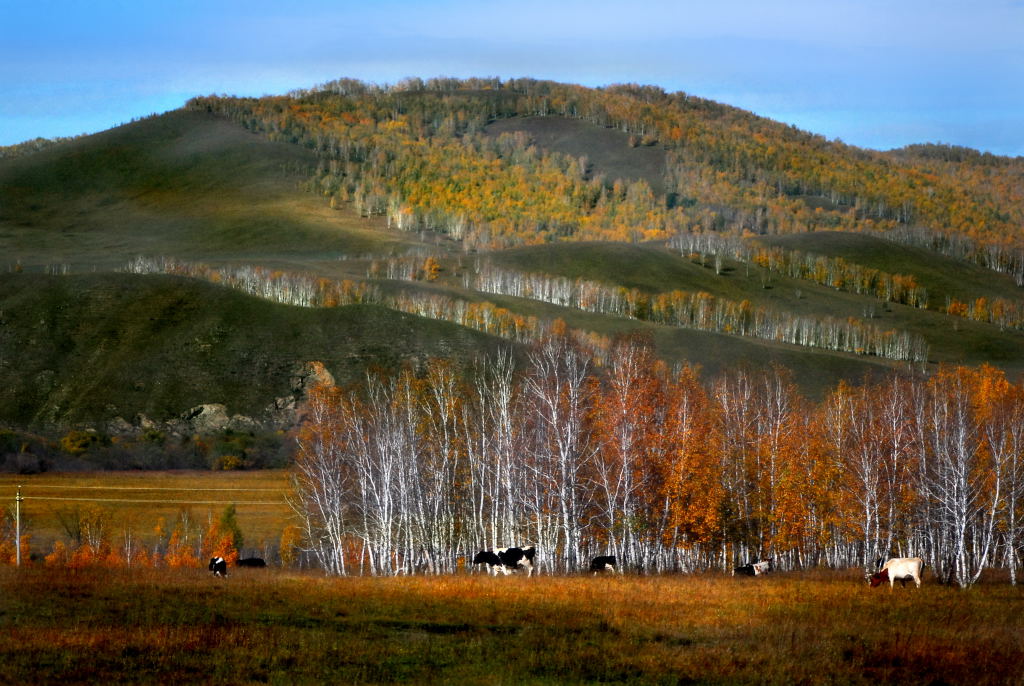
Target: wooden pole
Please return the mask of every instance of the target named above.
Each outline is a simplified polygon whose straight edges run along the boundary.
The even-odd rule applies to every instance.
[[[23,499],[21,495],[21,488],[20,484],[17,488],[16,499],[16,528],[15,537],[16,559],[16,566],[20,567],[21,561],[20,530],[20,505]]]

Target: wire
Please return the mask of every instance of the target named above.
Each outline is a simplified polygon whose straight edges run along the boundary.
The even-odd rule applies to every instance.
[[[231,504],[236,505],[287,505],[286,501],[227,501],[223,500],[215,501],[164,500],[144,499],[86,498],[75,498],[40,496],[23,496],[23,501],[36,500],[61,501],[115,502],[128,503],[149,503],[172,504],[217,505]]]
[[[66,485],[22,484],[22,489],[35,488],[66,489],[71,490],[87,489],[104,490],[130,490],[183,491],[238,491],[261,492],[284,492],[288,489],[282,488],[204,488],[182,487],[150,487],[118,486],[82,486]]]

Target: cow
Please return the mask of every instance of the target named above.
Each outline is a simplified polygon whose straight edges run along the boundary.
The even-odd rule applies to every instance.
[[[899,580],[902,586],[906,587],[906,581],[913,580],[919,589],[921,582],[921,573],[924,563],[922,559],[918,557],[911,558],[893,558],[888,560],[877,573],[865,576],[871,588],[877,587],[888,579],[891,591],[893,590],[894,582]]]
[[[527,570],[527,577],[531,576],[534,568],[533,561],[535,554],[535,548],[531,546],[526,548],[512,547],[481,551],[473,558],[473,564],[487,564],[491,572],[495,574],[499,571],[506,575],[521,568]]]
[[[765,574],[771,572],[773,568],[771,560],[760,560],[762,561],[753,562],[734,568],[732,575],[751,576],[756,576]]]
[[[617,558],[613,555],[606,555],[593,558],[590,564],[590,569],[595,575],[602,572],[609,571],[613,573],[617,572]]]
[[[215,577],[227,577],[227,561],[222,557],[218,556],[210,559],[208,568],[210,572],[212,572]]]
[[[266,563],[264,559],[257,557],[238,559],[236,566],[240,567],[259,568],[266,568]]]

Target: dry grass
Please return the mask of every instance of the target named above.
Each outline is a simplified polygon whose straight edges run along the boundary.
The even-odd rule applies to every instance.
[[[31,536],[32,553],[44,554],[50,551],[55,540],[68,538],[58,514],[77,508],[101,508],[108,516],[108,522],[115,537],[128,524],[144,542],[151,543],[155,538],[153,530],[161,518],[171,525],[182,509],[186,509],[199,521],[205,523],[209,516],[218,519],[228,504],[236,503],[237,520],[244,536],[246,548],[261,547],[263,542],[276,544],[293,514],[283,498],[290,490],[287,470],[259,470],[246,471],[206,472],[202,471],[47,473],[32,475],[0,474],[0,503],[13,505],[16,487],[21,484],[24,500],[22,507],[24,531]],[[253,505],[245,502],[278,503]],[[66,498],[70,500],[49,500],[44,498]]]
[[[869,590],[852,574],[783,574],[751,580],[720,576],[496,578],[464,575],[436,578],[334,579],[268,570],[235,573],[219,581],[200,571],[146,570],[137,574],[6,569],[0,571],[0,662],[12,683],[44,682],[365,683],[583,683],[606,682],[659,683],[1019,683],[1024,677],[1019,591],[1003,584],[984,585],[966,593],[928,583],[920,590]]]

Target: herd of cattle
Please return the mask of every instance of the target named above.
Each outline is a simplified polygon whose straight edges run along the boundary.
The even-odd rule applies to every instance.
[[[535,546],[525,547],[512,547],[484,550],[477,553],[472,561],[474,565],[485,564],[492,575],[500,573],[504,575],[524,570],[529,578],[534,570]],[[893,558],[881,565],[878,572],[867,575],[866,580],[873,589],[888,580],[892,591],[895,581],[899,581],[904,588],[907,581],[914,581],[918,588],[921,584],[921,574],[924,564],[921,557],[907,558]],[[773,570],[772,560],[758,560],[734,568],[732,575],[757,576],[769,573]],[[606,572],[615,573],[619,571],[616,555],[604,555],[593,558],[588,569],[595,574]],[[227,577],[227,561],[220,556],[209,559],[209,571],[219,577]],[[252,557],[239,560],[234,564],[238,567],[261,568],[266,567],[266,562],[262,558]]]

